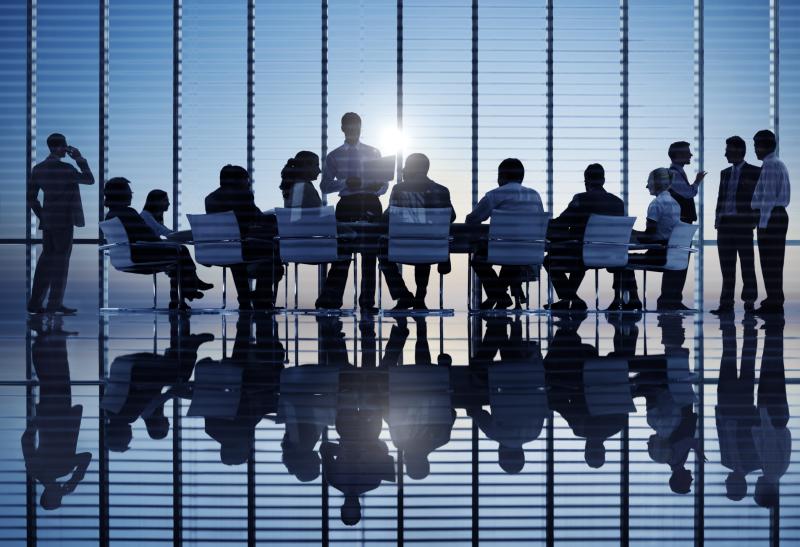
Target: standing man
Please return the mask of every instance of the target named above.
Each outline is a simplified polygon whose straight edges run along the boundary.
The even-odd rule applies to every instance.
[[[733,312],[737,254],[741,263],[743,287],[741,295],[746,312],[752,312],[757,295],[757,285],[754,262],[753,237],[753,229],[759,219],[750,206],[761,169],[745,162],[746,143],[740,136],[733,136],[726,140],[725,156],[731,166],[721,171],[715,219],[715,227],[717,231],[718,251],[722,276],[722,286],[719,307],[711,312],[716,315],[728,314]]]
[[[774,133],[768,130],[760,130],[754,136],[754,144],[757,157],[763,162],[751,203],[752,208],[760,212],[757,234],[761,267],[767,296],[755,312],[761,314],[783,313],[784,294],[783,289],[783,273],[788,217],[786,211],[790,201],[790,182],[786,166],[776,155],[777,142]]]
[[[378,198],[388,190],[388,181],[362,180],[365,162],[380,158],[380,150],[359,141],[362,123],[359,115],[350,111],[341,118],[341,128],[345,136],[344,144],[330,152],[326,158],[320,188],[324,194],[339,193],[340,199],[336,207],[336,217],[339,222],[369,221],[378,222],[382,213],[382,206]],[[362,253],[361,282],[359,305],[365,311],[377,311],[375,307],[376,265],[376,252]],[[342,304],[342,297],[346,280],[348,263],[342,263],[345,268],[333,266],[327,280],[322,294],[315,305],[319,308],[339,308]]]
[[[684,141],[679,141],[671,144],[668,151],[671,162],[669,169],[672,176],[672,183],[669,192],[681,208],[680,221],[691,224],[698,220],[694,199],[706,174],[704,171],[698,172],[693,183],[689,183],[684,167],[690,164],[692,156],[689,143]],[[688,270],[671,270],[664,272],[662,282],[662,293],[658,300],[658,308],[666,310],[690,310],[682,302],[682,294]]]
[[[33,167],[27,190],[27,204],[38,220],[42,235],[42,253],[36,265],[27,311],[32,314],[47,312],[65,315],[75,314],[76,310],[63,305],[63,298],[66,285],[73,240],[74,227],[85,226],[79,184],[94,184],[94,178],[87,161],[77,148],[69,146],[64,135],[55,133],[46,138],[50,153],[45,160]],[[67,155],[74,160],[80,170],[60,160]],[[46,311],[42,306],[48,291],[49,295]],[[43,203],[39,202],[38,196],[40,189],[43,193]]]

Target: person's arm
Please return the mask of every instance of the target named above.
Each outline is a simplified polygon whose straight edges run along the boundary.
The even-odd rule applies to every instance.
[[[26,196],[27,202],[29,208],[39,220],[41,220],[42,206],[38,198],[38,195],[41,187],[37,179],[36,172],[34,171],[31,176],[27,188]]]
[[[320,189],[323,194],[327,194],[339,192],[345,188],[345,181],[337,178],[338,171],[336,158],[335,154],[329,154],[326,159],[320,184]]]
[[[714,225],[715,229],[719,229],[719,224],[720,216],[722,211],[723,203],[723,195],[725,188],[724,174],[724,170],[720,172],[720,183],[718,191],[715,213],[715,223]],[[733,172],[731,169],[731,177]]]
[[[465,223],[470,224],[480,224],[491,216],[491,213],[495,206],[493,198],[487,193],[478,203],[473,210],[466,216]]]
[[[766,222],[768,218],[768,204],[769,200],[768,195],[769,193],[767,189],[768,183],[775,175],[773,167],[769,162],[765,162],[761,168],[760,174],[755,187],[751,201],[751,208],[757,212],[758,218],[758,226],[762,227],[766,227]]]
[[[81,184],[92,185],[95,181],[94,177],[89,167],[88,161],[83,157],[78,149],[71,146],[68,150],[69,156],[75,161],[78,166],[79,170],[73,168],[74,174],[74,182]]]

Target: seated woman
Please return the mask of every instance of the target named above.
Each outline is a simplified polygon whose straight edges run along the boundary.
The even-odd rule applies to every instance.
[[[655,197],[648,206],[646,231],[633,231],[632,239],[640,243],[647,243],[663,245],[663,247],[648,250],[644,253],[634,253],[629,255],[629,264],[658,267],[666,263],[666,245],[672,233],[673,228],[680,220],[680,207],[670,194],[671,176],[670,171],[665,168],[658,168],[650,172],[646,186],[650,194]],[[623,310],[639,310],[643,307],[638,295],[638,290],[633,270],[626,269],[614,273],[614,281],[615,297],[607,311]],[[623,302],[619,297],[625,291],[629,292],[628,302]]]
[[[140,215],[151,230],[159,236],[167,238],[175,232],[164,225],[164,213],[169,209],[170,203],[167,193],[163,190],[155,189],[148,193],[145,203]]]
[[[208,290],[214,286],[198,279],[195,265],[187,248],[183,246],[160,246],[161,239],[147,224],[141,216],[131,207],[132,195],[129,181],[121,177],[116,177],[107,181],[104,187],[104,206],[108,208],[106,219],[119,218],[125,229],[130,243],[155,243],[155,245],[144,247],[133,247],[130,252],[134,262],[152,262],[176,260],[175,264],[165,271],[170,278],[170,309],[189,310],[185,299],[193,300],[204,297],[201,290]],[[180,276],[181,287],[177,283]]]
[[[319,164],[319,158],[315,153],[308,151],[299,151],[295,157],[288,160],[281,173],[281,182],[280,187],[284,201],[284,208],[313,208],[322,206],[322,201],[312,181],[316,179],[321,172]]]

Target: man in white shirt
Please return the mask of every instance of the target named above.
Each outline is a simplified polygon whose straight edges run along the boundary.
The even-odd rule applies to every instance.
[[[762,275],[765,284],[766,296],[754,313],[761,314],[783,313],[784,294],[783,289],[783,273],[788,217],[786,211],[790,201],[790,182],[787,167],[776,155],[777,142],[774,133],[768,130],[761,130],[754,135],[754,143],[757,157],[762,161],[761,171],[751,202],[752,208],[759,211],[757,235]]]
[[[326,156],[320,187],[323,194],[338,193],[340,197],[336,207],[336,219],[341,222],[366,221],[378,222],[382,214],[382,207],[378,197],[388,190],[388,181],[362,180],[365,161],[380,159],[380,150],[360,142],[361,126],[361,118],[357,113],[349,112],[342,116],[341,128],[345,136],[345,143],[331,152]],[[322,295],[317,299],[316,308],[340,308],[349,268],[349,262],[339,262],[333,264],[326,280]],[[376,278],[376,253],[362,253],[361,276],[361,288],[359,298],[359,306],[366,311],[377,311],[374,305]]]

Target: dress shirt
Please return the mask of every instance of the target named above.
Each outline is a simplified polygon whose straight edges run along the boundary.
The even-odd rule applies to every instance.
[[[346,143],[330,152],[326,157],[320,187],[321,191],[325,194],[338,192],[341,197],[353,194],[364,193],[374,194],[378,196],[383,195],[387,190],[389,185],[387,180],[377,190],[357,189],[353,190],[347,187],[346,180],[350,177],[362,177],[363,163],[370,160],[379,159],[381,155],[379,150],[360,141],[353,145]],[[371,184],[379,181],[366,181],[362,180],[362,184]]]
[[[742,168],[744,160],[733,165],[732,164],[731,173],[726,183],[726,192],[721,215],[737,215],[736,202],[736,196]]]
[[[475,207],[473,211],[466,216],[466,223],[480,223],[489,218],[494,210],[514,212],[528,212],[532,214],[540,214],[544,212],[542,202],[538,192],[530,188],[522,186],[522,182],[509,182],[487,192]]]
[[[40,221],[40,228],[58,228],[70,226],[83,227],[85,223],[80,194],[79,184],[94,184],[94,178],[86,159],[82,158],[76,160],[79,170],[54,155],[49,155],[45,160],[33,167],[30,184],[27,189],[27,204]],[[40,189],[44,194],[43,203],[39,203],[38,196]]]
[[[774,152],[765,157],[763,161],[761,171],[753,196],[751,204],[752,208],[760,210],[759,228],[766,228],[773,208],[778,207],[788,207],[790,200],[790,182],[787,168]]]
[[[657,195],[651,202],[648,207],[647,214],[647,219],[656,222],[655,240],[668,241],[674,227],[680,220],[680,207],[668,190],[664,190]]]
[[[150,212],[146,210],[142,210],[140,215],[144,221],[157,235],[165,237],[169,237],[173,232],[162,223],[155,219],[155,218]]]
[[[682,165],[676,163],[672,163],[669,169],[679,176],[674,177],[670,188],[678,195],[688,199],[693,198],[698,194],[699,183],[690,183],[686,173]]]

